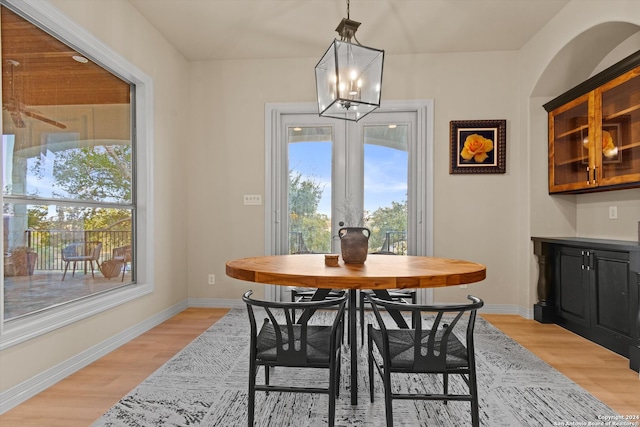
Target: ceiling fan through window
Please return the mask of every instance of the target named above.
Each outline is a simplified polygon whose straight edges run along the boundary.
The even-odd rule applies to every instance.
[[[6,99],[3,103],[3,110],[7,110],[16,128],[25,128],[26,124],[22,116],[26,116],[31,118],[36,119],[61,129],[66,129],[66,125],[43,116],[40,112],[25,105],[16,95],[16,89],[15,70],[20,64],[19,62],[8,58],[7,64],[10,68],[11,78],[10,80],[11,92],[9,97],[2,97]]]

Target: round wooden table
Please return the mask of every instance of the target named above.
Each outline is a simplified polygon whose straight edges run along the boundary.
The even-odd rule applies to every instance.
[[[346,264],[340,259],[338,266],[333,267],[324,265],[324,254],[300,254],[253,257],[234,260],[226,263],[226,274],[230,277],[251,282],[288,286],[299,286],[319,289],[313,299],[323,299],[331,289],[345,289],[349,291],[348,327],[350,339],[351,359],[351,404],[357,404],[357,359],[356,330],[356,290],[361,289],[373,290],[379,298],[389,299],[388,289],[417,288],[430,288],[461,285],[481,281],[486,278],[486,267],[481,264],[460,260],[431,257],[413,256],[396,256],[369,254],[364,264]],[[408,327],[398,312],[394,317],[400,327]]]

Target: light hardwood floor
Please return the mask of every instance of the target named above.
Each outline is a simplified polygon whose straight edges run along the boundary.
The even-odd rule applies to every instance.
[[[581,386],[621,415],[633,415],[640,416],[640,375],[629,368],[628,359],[589,341],[554,324],[542,324],[534,320],[528,320],[516,315],[497,315],[481,314],[481,316],[533,353]]]
[[[0,423],[1,427],[26,426],[88,426],[159,367],[226,313],[228,309],[190,308],[144,334],[1,416]],[[513,315],[481,315],[487,320],[600,399],[622,415],[640,415],[640,377],[628,368],[628,360],[569,332],[555,325],[545,325]]]

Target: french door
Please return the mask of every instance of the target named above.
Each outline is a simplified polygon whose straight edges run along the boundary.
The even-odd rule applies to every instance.
[[[419,108],[399,108],[376,111],[358,122],[320,118],[315,111],[306,111],[304,105],[267,107],[267,119],[271,118],[267,131],[267,185],[265,198],[267,235],[265,240],[267,254],[340,253],[339,229],[343,227],[365,227],[370,228],[369,251],[402,255],[425,255],[431,253],[431,212],[430,145],[425,136],[433,132],[425,130],[430,104]],[[267,298],[278,299],[285,298],[279,286],[267,290]]]

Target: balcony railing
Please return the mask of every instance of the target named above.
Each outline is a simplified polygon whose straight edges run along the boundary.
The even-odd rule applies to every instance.
[[[103,246],[99,260],[100,263],[111,258],[113,249],[122,247],[127,245],[131,245],[131,231],[91,230],[78,231],[58,230],[25,230],[25,237],[28,247],[38,255],[35,267],[36,270],[64,270],[65,263],[62,259],[62,252],[65,247],[72,243],[102,242]]]
[[[379,250],[370,247],[370,251],[374,251],[382,253],[392,253],[398,255],[407,255],[407,240],[406,231],[403,230],[399,231],[388,231],[384,232],[384,240]],[[303,232],[297,231],[289,231],[289,253],[292,254],[313,253],[306,246]]]
[[[380,250],[381,252],[392,253],[398,255],[407,255],[407,240],[406,231],[385,231],[385,238]]]

